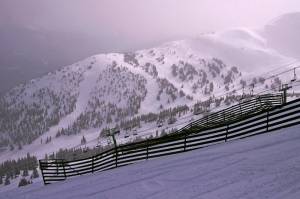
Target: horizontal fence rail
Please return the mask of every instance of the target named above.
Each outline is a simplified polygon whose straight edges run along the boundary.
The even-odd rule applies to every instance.
[[[187,125],[175,133],[181,133],[181,132],[191,128],[196,127],[198,131],[202,129],[211,128],[217,125],[230,123],[245,117],[248,117],[257,113],[271,109],[282,104],[283,99],[281,94],[272,95],[274,94],[264,94],[266,95],[261,95],[246,99],[238,104],[225,109],[208,115]]]
[[[51,160],[39,160],[43,178],[45,184],[64,180],[69,177],[107,170],[119,167],[153,158],[189,151],[216,144],[260,134],[300,124],[300,98],[282,105],[282,95],[264,95],[257,98],[236,105],[224,110],[212,114],[206,117],[207,124],[203,123],[203,118],[194,122],[174,133],[163,137],[146,140],[135,143],[121,145],[91,157],[73,161],[69,161],[57,159]],[[234,112],[239,110],[239,117],[230,116],[229,112]],[[210,126],[210,118],[214,118],[217,122]],[[228,119],[219,120],[223,112]],[[253,103],[261,105],[254,106]]]

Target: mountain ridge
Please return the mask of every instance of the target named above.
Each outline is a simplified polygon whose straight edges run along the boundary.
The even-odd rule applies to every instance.
[[[256,31],[243,28],[236,28],[218,33],[203,35],[199,38],[176,41],[165,43],[158,47],[125,53],[110,53],[91,56],[84,60],[57,70],[18,86],[8,92],[0,98],[0,147],[5,149],[18,147],[27,152],[37,153],[37,151],[45,153],[56,150],[58,146],[73,147],[77,145],[74,140],[80,140],[81,135],[86,135],[90,139],[97,137],[102,129],[118,126],[135,117],[150,113],[155,113],[182,105],[192,106],[197,102],[212,99],[216,100],[215,96],[234,90],[254,84],[259,88],[270,88],[279,86],[284,79],[272,80],[265,81],[264,77],[259,75],[272,70],[276,70],[280,67],[289,68],[300,61],[296,58],[283,55],[268,45],[268,38]],[[17,155],[17,149],[12,149],[6,156]],[[150,124],[143,121],[142,124],[135,124],[136,129]],[[44,143],[52,137],[51,146]]]

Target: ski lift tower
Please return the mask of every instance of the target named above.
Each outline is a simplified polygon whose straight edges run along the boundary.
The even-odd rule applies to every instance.
[[[115,149],[116,147],[117,149],[117,144],[115,136],[117,134],[121,132],[115,128],[108,130],[106,134],[107,137],[112,137]]]
[[[282,91],[283,93],[283,104],[286,104],[287,100],[287,90],[291,89],[293,87],[288,85],[289,84],[283,84],[281,89],[278,91]]]
[[[120,133],[120,130],[118,130],[115,128],[113,129],[108,130],[106,135],[109,136],[111,136],[113,140],[114,144],[115,156],[115,166],[118,167],[118,152],[117,143],[115,137],[116,134]]]

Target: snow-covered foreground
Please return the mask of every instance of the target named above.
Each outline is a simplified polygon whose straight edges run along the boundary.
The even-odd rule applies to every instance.
[[[193,198],[220,198],[224,199],[245,198],[252,198],[293,199],[299,198],[300,194],[300,135],[299,126],[283,130],[232,142],[225,144],[221,144],[177,155],[159,158],[100,173],[73,178],[66,181],[45,186],[41,184],[36,183],[30,186],[8,191],[1,190],[0,197],[7,199],[11,198],[15,199],[22,198],[39,199],[54,198],[74,199],[81,198],[109,199],[160,198],[165,199],[170,198],[174,199]]]

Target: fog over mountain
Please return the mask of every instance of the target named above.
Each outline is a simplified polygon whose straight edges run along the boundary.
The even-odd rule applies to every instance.
[[[149,1],[145,0],[92,0],[88,1],[78,0],[53,0],[49,1],[29,0],[25,1],[11,0],[0,0],[0,93],[6,91],[14,86],[25,81],[57,69],[65,65],[71,64],[84,58],[96,54],[114,52],[127,52],[156,46],[167,41],[197,37],[203,33],[218,31],[234,27],[257,27],[262,26],[273,18],[288,12],[300,11],[299,0],[257,0],[247,1],[227,0],[225,4],[217,0],[205,0],[201,1],[193,0],[188,1],[158,0]],[[272,45],[277,46],[278,38],[272,37]],[[271,32],[276,30],[269,29],[267,34],[272,34]]]
[[[277,18],[270,22],[264,29],[263,35],[267,38],[268,45],[280,52],[288,56],[294,57],[300,59],[300,37],[296,35],[300,35],[300,24],[297,23],[297,21],[300,21],[300,14],[299,12],[297,13],[286,14],[278,18]]]

